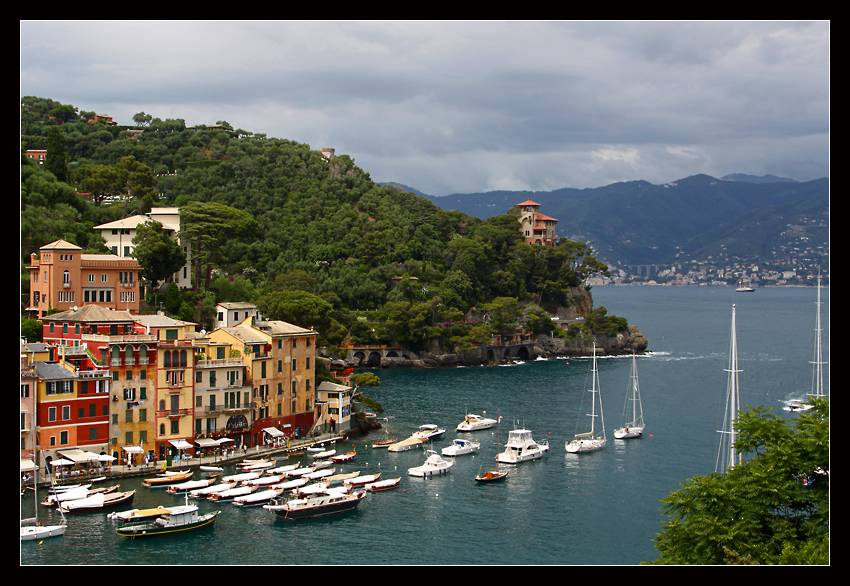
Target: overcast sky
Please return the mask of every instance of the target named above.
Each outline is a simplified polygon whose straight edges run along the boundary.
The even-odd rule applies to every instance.
[[[35,95],[111,116],[120,124],[133,124],[133,114],[143,111],[157,118],[183,118],[189,125],[227,120],[233,127],[308,144],[314,149],[329,147],[348,155],[377,182],[396,181],[432,195],[498,190],[549,190],[565,187],[583,188],[641,179],[660,184],[702,172],[719,178],[729,173],[772,174],[804,181],[829,175],[830,22],[541,22],[411,21],[346,22],[34,21],[20,23],[21,63],[20,96]]]

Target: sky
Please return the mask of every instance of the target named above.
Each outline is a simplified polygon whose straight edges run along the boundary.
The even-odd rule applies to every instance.
[[[226,121],[236,128],[346,153],[377,182],[396,182],[434,196],[500,190],[548,191],[564,187],[590,188],[639,179],[659,184],[702,173],[719,178],[730,173],[771,174],[803,181],[829,176],[829,93],[830,21],[709,21],[20,21],[20,96],[38,96],[110,116],[120,124],[132,124],[135,113],[144,112],[159,119],[183,118],[187,125]]]

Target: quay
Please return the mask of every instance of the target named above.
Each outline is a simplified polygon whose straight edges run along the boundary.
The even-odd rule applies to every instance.
[[[155,463],[126,465],[122,464],[109,464],[90,470],[73,470],[55,480],[58,486],[104,477],[108,480],[149,475],[170,471],[193,470],[205,466],[219,466],[237,463],[249,458],[278,456],[283,457],[302,452],[312,446],[345,441],[345,437],[337,433],[326,433],[313,437],[290,440],[288,446],[277,446],[267,445],[241,449],[228,450],[228,454],[217,454],[198,457],[180,458],[168,466],[164,460]],[[39,487],[52,485],[49,479],[44,479],[39,475]],[[22,487],[32,488],[32,480],[22,483]]]

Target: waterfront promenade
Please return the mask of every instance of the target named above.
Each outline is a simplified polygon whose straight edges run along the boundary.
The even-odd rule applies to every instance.
[[[325,433],[313,437],[290,440],[288,445],[266,445],[247,448],[238,448],[228,449],[224,453],[176,459],[168,466],[164,460],[155,463],[128,465],[114,463],[87,470],[65,470],[55,467],[63,472],[56,480],[57,484],[68,484],[82,482],[96,478],[116,479],[125,477],[144,476],[162,472],[166,470],[173,471],[197,469],[201,466],[220,466],[237,463],[246,459],[273,457],[284,458],[292,454],[302,452],[311,446],[323,444],[328,445],[342,440],[343,436],[337,433]],[[49,478],[42,481],[40,476],[39,485],[50,485]],[[32,482],[22,483],[31,486]]]

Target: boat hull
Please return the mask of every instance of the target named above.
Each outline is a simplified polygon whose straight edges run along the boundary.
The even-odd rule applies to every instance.
[[[21,541],[40,540],[46,538],[64,535],[66,526],[62,525],[46,526],[39,525],[35,526],[29,526],[21,527]]]
[[[625,439],[641,437],[643,433],[644,427],[631,427],[629,428],[622,428],[614,431],[614,437],[617,439]]]
[[[163,527],[150,523],[123,526],[116,529],[116,533],[121,536],[131,538],[147,537],[166,534],[170,534],[199,529],[213,525],[220,511],[201,516],[198,521],[176,527]]]
[[[568,453],[589,453],[603,449],[607,444],[607,440],[574,440],[565,444],[565,448]]]
[[[362,501],[366,493],[359,493],[351,498],[342,501],[306,507],[291,508],[283,507],[277,507],[273,509],[277,517],[288,520],[299,520],[322,517],[332,515],[344,513],[355,509]]]
[[[365,485],[365,490],[372,492],[378,492],[382,491],[389,490],[396,488],[400,485],[401,478],[397,478],[378,482],[372,483]]]
[[[485,473],[475,477],[475,481],[480,482],[495,482],[505,480],[509,471],[489,470],[485,472]]]

